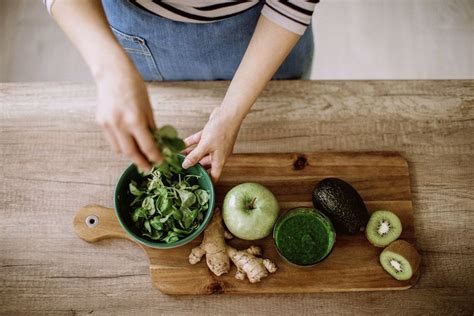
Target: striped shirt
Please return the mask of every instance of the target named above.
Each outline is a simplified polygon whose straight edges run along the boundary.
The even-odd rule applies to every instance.
[[[182,0],[159,1],[157,0],[128,0],[133,4],[142,9],[158,15],[175,21],[191,23],[212,23],[232,16],[243,12],[255,6],[260,1],[236,1]],[[286,1],[266,0],[261,12],[261,14],[271,21],[288,30],[297,34],[302,35],[309,24],[316,4],[319,0],[304,1],[302,0],[290,0]],[[54,0],[43,0],[50,12]]]

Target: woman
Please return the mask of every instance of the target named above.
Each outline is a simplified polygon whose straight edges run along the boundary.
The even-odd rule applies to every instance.
[[[241,124],[256,99],[270,79],[299,79],[310,67],[313,50],[312,34],[309,26],[316,1],[248,1],[244,2],[206,1],[102,0],[51,0],[44,0],[54,18],[80,52],[91,70],[98,88],[98,104],[96,118],[111,145],[117,153],[125,153],[143,170],[148,170],[153,162],[159,163],[161,159],[150,130],[156,127],[144,80],[232,80],[221,104],[214,108],[204,129],[185,139],[188,154],[182,165],[185,169],[199,162],[208,168],[214,181],[218,180],[226,160],[232,152]]]

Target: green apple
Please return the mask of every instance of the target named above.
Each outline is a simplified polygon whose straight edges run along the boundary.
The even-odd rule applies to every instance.
[[[263,238],[269,235],[271,232],[279,213],[279,204],[272,192],[262,185],[255,183],[243,183],[232,188],[225,196],[223,206],[223,220],[228,230],[235,236],[241,239],[248,240],[254,240]]]

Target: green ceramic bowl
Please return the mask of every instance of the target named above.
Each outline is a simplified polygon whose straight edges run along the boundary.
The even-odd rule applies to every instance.
[[[136,241],[146,246],[162,249],[166,249],[175,248],[187,244],[199,236],[202,231],[206,228],[212,217],[215,204],[215,193],[211,178],[203,167],[198,164],[188,169],[184,170],[184,174],[200,175],[201,176],[198,180],[200,186],[209,192],[209,207],[200,226],[190,235],[173,243],[166,243],[154,241],[141,235],[131,218],[131,210],[130,205],[133,200],[132,196],[129,192],[129,184],[131,180],[140,181],[142,177],[133,163],[125,170],[119,179],[115,189],[115,212],[120,224],[129,236]],[[181,164],[184,159],[184,155],[177,155]]]

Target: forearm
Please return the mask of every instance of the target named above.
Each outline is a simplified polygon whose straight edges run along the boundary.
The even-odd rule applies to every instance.
[[[133,70],[135,69],[132,63],[115,38],[109,26],[100,0],[56,0],[52,7],[52,15],[59,25],[79,51],[83,57],[97,82],[103,77],[111,75],[114,71]]]
[[[239,124],[243,120],[253,104],[264,88],[297,42],[300,36],[283,28],[261,16],[258,22],[253,36],[243,58],[223,100],[222,106],[223,110]]]
[[[161,158],[150,131],[156,127],[145,84],[136,68],[116,39],[109,26],[100,0],[56,0],[51,9],[52,14],[56,21],[79,51],[90,68],[98,87],[96,121],[102,128],[107,139],[117,153],[123,153],[132,158],[139,168],[143,170],[149,170],[153,162],[159,162]]]

